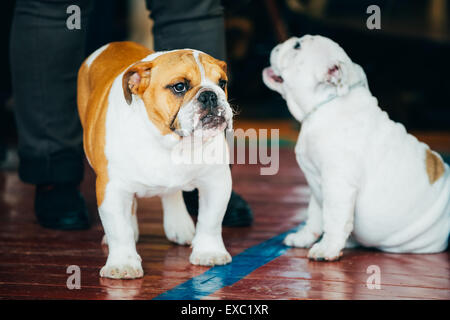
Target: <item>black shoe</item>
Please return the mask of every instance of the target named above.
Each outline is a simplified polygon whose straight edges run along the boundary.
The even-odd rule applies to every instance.
[[[73,230],[88,229],[90,226],[89,214],[83,197],[79,191],[77,185],[71,184],[56,184],[54,185],[39,185],[36,187],[35,200],[35,211],[37,219],[40,225],[46,228],[64,230]]]
[[[253,216],[250,208],[247,202],[239,195],[233,191],[231,195],[225,215],[223,220],[222,225],[228,227],[246,227],[251,225],[253,221]],[[183,195],[188,212],[193,216],[197,216],[198,212],[198,192],[199,191],[195,190],[191,192],[183,192]]]

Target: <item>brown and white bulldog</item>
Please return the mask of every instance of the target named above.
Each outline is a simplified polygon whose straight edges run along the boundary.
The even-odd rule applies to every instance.
[[[210,144],[215,141],[224,141],[224,129],[232,127],[232,111],[227,101],[227,85],[226,64],[202,52],[188,49],[159,52],[153,52],[138,44],[130,42],[115,42],[103,46],[88,57],[81,66],[78,77],[78,109],[84,132],[84,147],[87,158],[96,174],[96,190],[99,212],[105,233],[104,241],[110,247],[106,264],[100,271],[101,277],[120,278],[135,278],[143,276],[143,271],[135,243],[138,239],[138,227],[136,213],[136,197],[161,196],[164,214],[164,229],[168,239],[179,244],[192,244],[193,249],[189,262],[198,265],[218,265],[230,262],[231,257],[225,248],[221,234],[221,224],[231,192],[231,176],[228,164],[179,163],[173,159],[173,149],[194,136],[203,135],[202,144]],[[198,188],[200,197],[198,221],[196,228],[186,209],[182,195],[182,190],[192,190]],[[219,142],[218,146],[227,145]]]

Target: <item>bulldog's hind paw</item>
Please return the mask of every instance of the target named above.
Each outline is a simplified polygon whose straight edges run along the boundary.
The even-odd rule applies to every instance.
[[[168,240],[181,245],[189,245],[191,244],[195,234],[195,227],[193,221],[189,216],[189,219],[185,219],[185,221],[173,221],[172,223],[168,223],[164,225],[165,233]]]
[[[215,252],[209,251],[196,251],[194,250],[191,255],[190,258],[190,262],[194,265],[210,266],[219,265],[224,265],[232,261],[232,259],[230,255],[227,251],[219,251]]]

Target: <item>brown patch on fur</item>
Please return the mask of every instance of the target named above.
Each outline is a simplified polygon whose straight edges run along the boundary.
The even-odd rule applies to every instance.
[[[97,176],[96,185],[97,203],[99,207],[103,203],[105,189],[108,182],[107,161],[104,151],[105,143],[105,129],[106,114],[108,103],[108,96],[113,82],[118,75],[133,63],[142,59],[151,53],[149,49],[133,42],[115,42],[110,44],[89,66],[84,62],[81,67],[78,74],[78,94],[77,99],[80,118],[84,132],[83,136],[84,148],[87,157]]]
[[[428,149],[426,151],[426,169],[430,184],[432,184],[440,178],[444,173],[445,169],[444,165],[442,161],[435,153]]]

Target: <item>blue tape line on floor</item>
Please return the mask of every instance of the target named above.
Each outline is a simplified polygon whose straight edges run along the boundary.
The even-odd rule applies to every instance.
[[[285,253],[289,248],[282,243],[287,234],[297,231],[301,226],[289,230],[257,245],[249,248],[235,256],[230,264],[222,266],[215,266],[198,276],[194,277],[154,298],[154,300],[197,300],[212,294],[222,288],[234,284],[258,268],[264,265]]]

